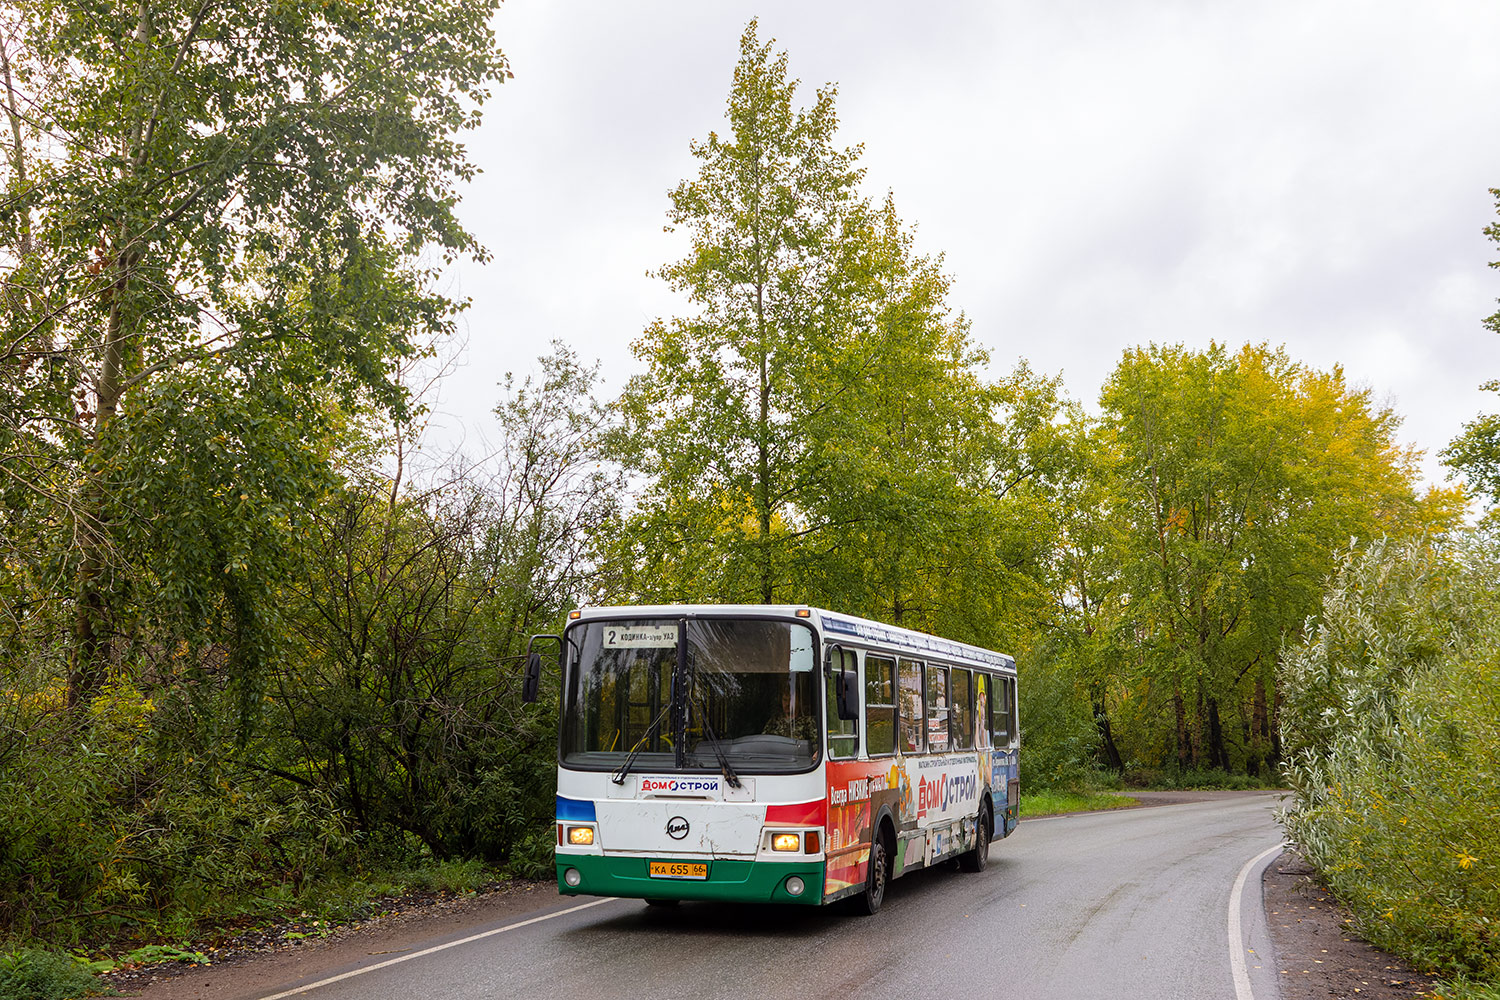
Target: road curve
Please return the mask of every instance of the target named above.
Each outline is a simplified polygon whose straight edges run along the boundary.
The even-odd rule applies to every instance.
[[[894,881],[882,911],[872,919],[847,916],[835,909],[688,904],[669,909],[649,908],[639,901],[611,900],[580,908],[575,898],[531,919],[469,936],[433,952],[388,960],[381,967],[330,983],[287,983],[283,989],[320,1000],[412,1000],[419,997],[634,998],[657,1000],[748,997],[764,1000],[852,995],[919,998],[943,995],[1008,995],[1036,1000],[1133,996],[1189,1000],[1236,1000],[1225,918],[1233,886],[1246,863],[1281,840],[1272,816],[1274,795],[1257,794],[1197,803],[1024,821],[1013,836],[992,846],[988,871],[974,876],[943,868]],[[1250,952],[1249,979],[1257,1000],[1276,1000],[1275,981]],[[1258,877],[1246,897],[1243,922],[1253,936],[1262,927]]]

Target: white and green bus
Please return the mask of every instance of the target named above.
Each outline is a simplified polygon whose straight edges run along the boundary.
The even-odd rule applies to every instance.
[[[773,605],[665,605],[574,610],[563,635],[544,637],[559,642],[562,681],[555,859],[561,893],[633,897],[659,904],[688,899],[820,904],[848,898],[855,909],[871,914],[880,907],[890,879],[952,858],[973,872],[985,869],[991,840],[1013,832],[1019,813],[1016,667],[1011,656],[882,623],[808,607]],[[528,660],[527,696],[534,699],[541,658],[534,652]]]

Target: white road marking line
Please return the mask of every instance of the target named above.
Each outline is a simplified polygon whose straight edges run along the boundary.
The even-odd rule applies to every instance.
[[[385,968],[397,964],[565,915],[577,912],[606,903],[619,901],[614,898],[602,898],[563,910],[503,926],[410,954],[391,959],[265,997],[260,1000],[280,1000],[308,992],[314,989]]]
[[[1243,892],[1250,873],[1262,860],[1285,849],[1286,843],[1281,843],[1264,851],[1247,862],[1240,871],[1233,887],[1228,906],[1228,941],[1231,965],[1237,1000],[1254,1000],[1247,968],[1241,922],[1241,911]]]

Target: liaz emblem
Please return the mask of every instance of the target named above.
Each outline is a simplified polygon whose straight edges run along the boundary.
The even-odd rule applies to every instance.
[[[686,837],[689,831],[689,823],[685,818],[678,816],[670,818],[666,826],[666,832],[668,836],[675,840],[681,840]]]

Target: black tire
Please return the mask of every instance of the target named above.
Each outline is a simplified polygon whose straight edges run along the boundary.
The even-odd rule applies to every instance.
[[[889,880],[890,864],[890,849],[887,836],[883,832],[878,834],[873,838],[867,872],[867,881],[862,891],[851,899],[851,905],[855,913],[867,916],[874,915],[881,907]]]
[[[968,872],[981,872],[986,869],[989,851],[991,823],[988,807],[982,807],[977,820],[974,847],[958,857],[961,870]]]
[[[680,900],[674,899],[650,898],[646,898],[645,901],[648,906],[655,907],[676,907],[680,902]]]

